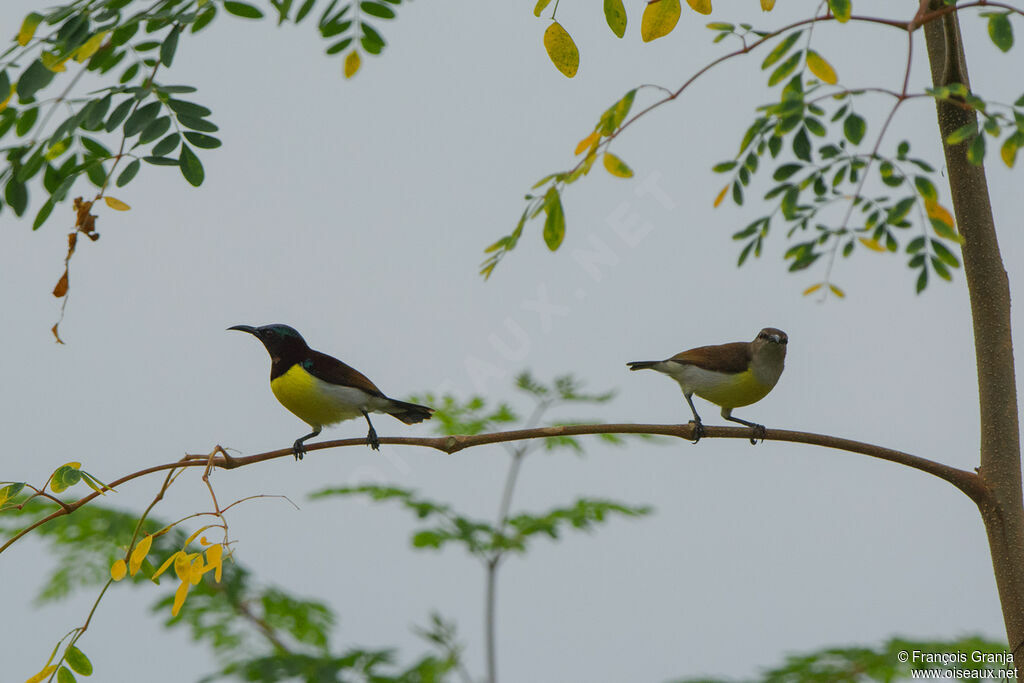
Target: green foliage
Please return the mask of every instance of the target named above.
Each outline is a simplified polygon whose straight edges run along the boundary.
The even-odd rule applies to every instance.
[[[235,556],[233,562],[224,564],[221,583],[215,583],[210,573],[192,589],[178,616],[165,618],[166,628],[187,628],[194,640],[209,646],[223,667],[205,680],[277,681],[292,675],[308,682],[369,680],[408,683],[442,682],[450,679],[445,675],[458,664],[454,628],[434,615],[431,628],[421,632],[442,653],[440,657],[427,653],[405,668],[397,666],[394,651],[350,648],[339,654],[331,652],[330,641],[337,618],[325,603],[296,597],[279,588],[261,586]],[[66,598],[73,590],[101,587],[108,582],[111,564],[125,553],[116,543],[128,544],[137,523],[137,516],[93,503],[39,527],[34,534],[48,541],[57,558],[57,566],[44,582],[38,597],[41,603]],[[35,498],[20,509],[8,507],[0,518],[0,532],[8,534],[55,509],[53,504]],[[93,673],[93,664],[78,646],[70,646],[65,653],[66,673],[57,672],[58,680],[76,681],[72,671],[86,677]],[[184,546],[185,532],[176,529],[155,538],[151,554],[163,558]],[[169,615],[174,593],[170,589],[152,605],[152,611],[161,616]],[[133,581],[137,584],[146,583],[155,569],[147,563]],[[166,526],[163,522],[148,517],[143,531],[148,534]]]
[[[430,525],[418,528],[411,536],[411,545],[415,548],[440,549],[451,543],[461,546],[470,555],[486,559],[497,553],[511,551],[524,554],[532,537],[541,533],[556,540],[563,529],[589,530],[613,516],[637,517],[649,514],[653,510],[648,506],[632,506],[605,500],[581,499],[566,507],[557,507],[540,514],[521,513],[506,520],[510,529],[503,529],[494,524],[458,513],[449,505],[420,497],[412,490],[392,486],[362,485],[347,487],[329,487],[310,495],[315,500],[338,496],[344,497],[365,496],[375,501],[395,501]]]
[[[575,182],[588,174],[596,161],[598,148],[606,145],[618,132],[627,121],[639,88],[633,88],[603,112],[591,134],[581,142],[577,149],[577,154],[585,153],[584,158],[568,171],[549,174],[534,184],[531,190],[544,188],[544,192],[530,192],[525,197],[527,204],[514,230],[485,249],[485,254],[490,254],[480,266],[480,274],[488,278],[502,259],[516,247],[527,222],[537,217],[543,212],[545,217],[542,235],[546,245],[553,251],[557,250],[564,240],[566,229],[565,215],[561,195],[566,186]],[[619,177],[627,177],[610,169],[610,173]],[[616,158],[619,163],[626,168],[625,164]]]
[[[766,104],[744,135],[735,159],[714,165],[713,172],[729,173],[733,202],[740,206],[757,170],[774,167],[771,178],[776,182],[763,196],[775,207],[732,235],[743,244],[738,261],[741,266],[751,255],[759,257],[775,220],[788,225],[787,238],[795,242],[784,254],[791,272],[805,270],[820,261],[826,264],[826,280],[837,253],[847,258],[861,247],[874,251],[898,252],[901,248],[908,256],[908,266],[917,273],[918,292],[927,284],[929,271],[950,280],[950,268],[960,267],[953,250],[960,242],[948,211],[939,204],[936,187],[929,177],[936,171],[927,161],[909,156],[910,144],[902,141],[889,155],[856,150],[868,131],[866,121],[853,110],[853,93],[843,90],[826,99],[819,92],[828,86],[814,79],[805,86],[803,73],[797,73],[783,88],[778,102]],[[869,196],[865,191],[868,171],[877,172],[878,183],[890,191],[904,191],[893,197],[888,192]],[[764,69],[770,67],[794,41],[782,40],[765,61]],[[841,121],[843,139],[836,140],[827,130]],[[904,236],[917,222],[919,237]],[[928,237],[930,227],[939,239]]]
[[[804,654],[788,655],[782,665],[766,670],[752,681],[759,683],[831,683],[844,682],[855,683],[904,681],[912,679],[911,671],[926,671],[938,673],[935,677],[944,680],[966,680],[948,675],[955,671],[963,672],[968,680],[977,680],[983,671],[1003,669],[1000,664],[974,661],[975,656],[983,661],[988,655],[1005,658],[1008,651],[1006,644],[989,641],[979,637],[969,637],[950,641],[914,641],[895,637],[875,649],[861,647],[827,648]],[[727,683],[726,679],[697,678],[678,679],[677,683]],[[929,662],[913,656],[915,652],[934,656]],[[949,662],[942,663],[943,654]]]
[[[75,185],[88,181],[102,195],[114,181],[117,187],[127,186],[141,170],[141,162],[155,166],[177,166],[187,183],[198,187],[205,179],[204,167],[194,148],[213,149],[221,145],[208,107],[179,97],[197,91],[192,86],[167,84],[164,77],[190,36],[207,28],[221,12],[251,20],[263,17],[263,11],[249,3],[235,1],[165,0],[149,3],[138,0],[77,1],[29,15],[11,46],[0,55],[0,101],[11,95],[0,107],[0,150],[7,163],[0,168],[0,186],[4,187],[0,210],[6,204],[19,218],[28,210],[34,182],[44,193],[33,222],[33,230],[42,226]],[[325,51],[331,56],[355,44],[366,53],[378,55],[386,43],[375,26],[377,21],[392,19],[401,0],[320,1],[323,10],[316,25],[321,36],[331,42]],[[271,0],[279,21],[302,22],[318,4],[315,0]],[[79,80],[88,71],[105,85],[86,93],[75,92]]]

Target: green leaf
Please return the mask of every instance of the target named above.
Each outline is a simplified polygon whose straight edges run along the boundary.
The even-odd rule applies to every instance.
[[[765,70],[780,60],[793,46],[799,38],[803,31],[792,32],[776,46],[767,56],[761,65],[761,69]]]
[[[608,26],[618,38],[623,38],[627,24],[627,17],[624,5],[622,0],[604,0],[604,13]]]
[[[1012,47],[1014,41],[1012,27],[1009,17],[1009,12],[1003,13],[993,13],[988,16],[988,33],[994,45],[1003,52],[1009,51]]]
[[[949,145],[956,145],[978,134],[978,128],[977,124],[972,122],[973,123],[966,124],[955,130],[946,137],[946,143]]]
[[[46,68],[40,59],[35,59],[22,73],[18,80],[16,91],[19,98],[23,100],[29,100],[34,96],[37,91],[46,86],[53,80],[55,73]]]
[[[151,153],[154,156],[164,156],[172,152],[177,148],[180,141],[180,135],[177,133],[171,133],[159,142],[152,148]]]
[[[374,2],[362,1],[359,6],[361,11],[371,16],[384,19],[393,19],[396,15],[394,11],[388,6]]]
[[[36,230],[43,225],[50,215],[55,205],[56,204],[51,196],[42,206],[34,219],[32,229]]]
[[[163,65],[171,67],[178,42],[178,40],[181,30],[181,26],[175,26],[169,33],[161,45],[160,50],[160,60]]]
[[[294,19],[294,22],[297,24],[303,20],[309,13],[312,9],[315,3],[315,0],[306,0],[301,6]]]
[[[14,178],[8,180],[5,189],[5,201],[12,209],[18,217],[21,217],[27,207],[28,197],[27,190],[24,183]]]
[[[92,675],[93,671],[93,665],[87,656],[75,645],[70,645],[65,652],[65,660],[70,667],[77,673],[87,676]]]
[[[205,119],[184,115],[178,115],[178,121],[185,127],[190,129],[210,133],[219,131],[219,127]]]
[[[544,209],[546,213],[546,217],[543,232],[543,238],[550,251],[556,251],[562,243],[565,233],[565,219],[563,209],[558,191],[553,187],[548,190],[545,198]]]
[[[199,148],[210,149],[220,147],[222,143],[219,139],[205,134],[188,131],[184,132],[185,138],[195,146]]]
[[[921,176],[914,176],[914,182],[915,186],[922,197],[928,200],[933,200],[937,199],[937,191],[933,183],[927,177]]]
[[[832,13],[840,23],[845,23],[851,18],[851,0],[828,0],[829,7]]]
[[[174,158],[163,156],[157,156],[145,156],[142,160],[153,165],[168,166],[179,166],[179,160]]]
[[[369,53],[376,55],[380,53],[385,45],[385,42],[378,32],[370,25],[362,21],[361,26],[363,33],[360,43],[364,50]]]
[[[811,145],[805,128],[801,128],[793,137],[792,145],[794,154],[797,158],[807,162],[811,162]]]
[[[38,117],[38,107],[32,107],[23,111],[18,117],[15,129],[16,134],[19,138],[25,135],[33,128]]]
[[[800,63],[803,54],[803,50],[797,50],[773,71],[768,80],[768,86],[773,87],[791,74],[797,67]]]
[[[138,172],[141,166],[140,161],[136,159],[130,162],[119,175],[116,181],[116,187],[122,187],[130,182]]]
[[[77,683],[77,679],[71,671],[66,667],[62,666],[58,669],[57,676],[57,683]]]
[[[139,137],[138,144],[146,144],[155,140],[163,136],[170,127],[171,121],[169,116],[162,116],[153,121],[145,127]]]
[[[960,263],[957,257],[940,241],[932,238],[930,241],[935,256],[950,267],[958,268],[960,267]]]
[[[844,121],[843,128],[845,137],[853,144],[856,145],[860,143],[866,132],[866,123],[864,119],[855,113],[850,113]]]
[[[135,102],[134,98],[129,98],[118,105],[111,114],[104,126],[104,130],[109,133],[114,131],[128,115],[132,108]]]
[[[922,267],[919,275],[917,279],[915,289],[917,294],[920,294],[927,286],[928,277],[928,273],[927,269]]]
[[[128,118],[124,125],[124,132],[125,136],[130,137],[140,132],[156,118],[162,106],[160,102],[151,102],[135,110]]]
[[[216,17],[216,5],[210,2],[203,11],[199,13],[196,19],[193,23],[190,30],[194,34],[200,31],[210,23]]]
[[[975,165],[979,166],[983,164],[985,153],[985,137],[982,135],[976,135],[968,147],[966,155],[969,162]]]
[[[210,115],[212,112],[209,108],[195,103],[177,99],[168,99],[167,106],[178,115],[183,115],[196,118],[204,118]]]
[[[179,164],[182,174],[189,183],[197,187],[202,184],[205,175],[203,167],[199,159],[187,144],[182,143],[179,159]]]
[[[226,0],[223,4],[224,9],[229,13],[242,18],[258,19],[264,16],[262,11],[255,7],[246,3],[240,2],[236,0]]]

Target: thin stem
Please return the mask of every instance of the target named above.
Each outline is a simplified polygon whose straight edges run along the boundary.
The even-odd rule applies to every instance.
[[[694,437],[692,423],[669,425],[619,423],[551,426],[474,435],[454,435],[438,437],[381,437],[380,444],[427,447],[449,454],[484,445],[553,437],[607,434],[640,434],[670,436],[692,441]],[[768,429],[763,438],[768,441],[783,441],[821,446],[869,456],[907,466],[938,477],[950,483],[976,501],[987,499],[989,491],[983,480],[974,472],[962,470],[918,456],[864,442],[808,432]],[[127,482],[158,472],[179,468],[207,467],[210,454],[186,455],[187,460],[155,465],[124,476],[112,482],[109,486],[115,488]],[[34,529],[52,520],[74,512],[99,496],[98,491],[92,493],[30,524],[0,546],[0,554]],[[250,456],[214,459],[213,466],[222,469],[232,469],[274,459],[293,456],[293,450],[289,447]],[[750,439],[750,429],[738,427],[705,426],[704,438]],[[365,437],[312,443],[307,446],[308,452],[331,448],[356,446],[366,447]]]
[[[497,550],[485,563],[486,574],[485,579],[485,657],[487,672],[487,683],[497,683],[496,654],[496,602],[497,572],[505,551]],[[518,447],[509,449],[511,460],[498,510],[496,529],[502,534],[506,526],[512,499],[523,461],[530,449],[531,444],[524,444]],[[527,428],[534,428],[539,422],[543,415],[553,402],[549,400],[540,400],[526,422]]]

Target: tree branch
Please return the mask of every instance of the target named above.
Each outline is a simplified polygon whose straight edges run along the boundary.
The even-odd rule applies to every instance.
[[[669,436],[692,441],[694,436],[692,423],[670,425],[621,423],[551,426],[472,435],[455,435],[436,437],[382,437],[380,444],[427,447],[451,454],[470,448],[492,444],[561,436],[576,436],[606,434],[639,434]],[[988,502],[990,494],[988,487],[977,473],[959,469],[915,455],[863,442],[827,435],[798,431],[766,429],[763,440],[808,444],[856,453],[910,467],[943,479],[962,491],[979,505]],[[176,468],[211,466],[224,469],[232,469],[274,459],[294,456],[291,447],[248,456],[211,459],[210,454],[186,455],[183,460],[153,466],[124,476],[110,483],[111,488],[150,474]],[[94,492],[57,510],[22,529],[0,547],[0,553],[34,529],[54,519],[71,513],[95,499],[100,493]],[[750,439],[751,430],[743,427],[705,426],[705,438]],[[366,445],[365,437],[312,443],[306,446],[306,452],[324,449]]]

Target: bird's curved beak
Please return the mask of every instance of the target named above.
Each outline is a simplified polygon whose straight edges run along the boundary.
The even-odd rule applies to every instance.
[[[248,325],[236,325],[231,327],[227,328],[227,330],[235,330],[247,332],[251,334],[256,335],[256,328]]]

